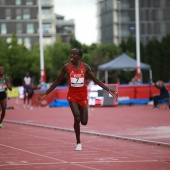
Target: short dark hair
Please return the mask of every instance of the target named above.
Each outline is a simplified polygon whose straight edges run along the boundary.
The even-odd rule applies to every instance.
[[[74,50],[78,51],[79,56],[82,58],[83,54],[83,52],[77,48],[73,48],[72,50]]]
[[[82,59],[83,54],[84,53],[80,50],[79,49],[79,54]]]

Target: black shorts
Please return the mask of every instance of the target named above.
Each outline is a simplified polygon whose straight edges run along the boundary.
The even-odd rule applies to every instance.
[[[4,92],[0,92],[0,100],[6,99],[7,97],[6,91],[2,91]]]

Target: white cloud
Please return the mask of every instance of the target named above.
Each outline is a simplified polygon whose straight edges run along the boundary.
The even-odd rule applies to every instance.
[[[65,16],[65,19],[69,20],[70,19],[74,19],[75,25],[75,33],[76,39],[82,43],[89,45],[92,43],[95,43],[97,40],[97,19],[96,10],[97,12],[96,0],[54,0],[55,4],[55,13]]]

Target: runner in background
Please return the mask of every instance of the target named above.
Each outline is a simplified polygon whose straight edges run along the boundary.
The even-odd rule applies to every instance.
[[[0,103],[1,113],[0,124],[0,128],[4,128],[3,127],[2,123],[5,116],[7,103],[7,97],[6,88],[8,88],[11,92],[12,90],[12,89],[9,78],[5,75],[4,74],[4,67],[2,66],[0,66]]]
[[[24,104],[24,108],[27,107],[29,108],[30,106],[30,101],[31,87],[32,81],[30,76],[28,72],[25,74],[25,78],[24,76],[23,81],[24,95],[24,99],[23,97]]]

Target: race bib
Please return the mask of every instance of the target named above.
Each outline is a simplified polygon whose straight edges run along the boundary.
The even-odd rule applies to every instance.
[[[5,91],[6,85],[4,84],[0,84],[0,91],[2,91],[0,92]]]
[[[83,87],[84,85],[84,74],[72,74],[70,75],[71,85],[73,87]]]

